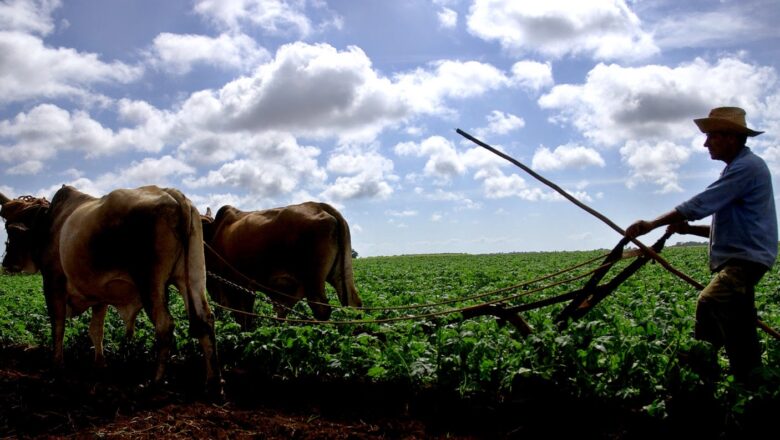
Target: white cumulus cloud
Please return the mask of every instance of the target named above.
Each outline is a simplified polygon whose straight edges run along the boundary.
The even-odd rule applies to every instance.
[[[543,171],[567,169],[572,168],[585,168],[591,166],[605,167],[605,162],[599,152],[594,149],[576,145],[563,145],[551,150],[545,147],[540,147],[534,154],[532,161],[532,168]]]
[[[418,157],[429,157],[424,167],[424,174],[435,178],[442,182],[448,182],[453,178],[466,172],[466,166],[452,143],[448,140],[440,136],[432,136],[419,143],[411,142],[398,143],[394,148],[395,153],[402,156],[411,155]]]
[[[303,43],[292,43],[279,48],[274,59],[258,68],[253,76],[238,78],[217,91],[202,91],[192,95],[182,106],[181,117],[190,125],[216,131],[230,131],[243,130],[255,132],[274,130],[287,131],[296,135],[356,137],[373,137],[382,127],[406,115],[408,109],[387,79],[381,77],[372,69],[370,61],[363,51],[354,46],[342,52],[326,44],[311,45]]]
[[[556,86],[538,100],[542,108],[557,111],[552,120],[562,124],[571,124],[587,138],[602,146],[614,146],[634,139],[687,139],[698,133],[692,118],[705,116],[710,108],[722,103],[744,107],[753,118],[760,115],[762,95],[777,82],[777,75],[773,68],[749,64],[736,58],[723,58],[714,63],[699,59],[673,67],[654,65],[638,67],[598,64],[590,71],[584,84],[565,84]]]
[[[326,172],[318,165],[317,158],[321,151],[314,147],[299,145],[296,139],[290,136],[266,137],[247,136],[242,139],[248,143],[243,145],[245,149],[239,158],[225,162],[218,168],[210,171],[203,177],[194,177],[185,179],[185,185],[194,188],[225,188],[240,189],[260,197],[271,198],[290,193],[305,184],[320,185],[326,178]]]
[[[515,63],[512,67],[512,74],[511,81],[514,85],[533,92],[552,86],[554,83],[551,64],[549,62],[543,63],[534,61],[524,60]]]
[[[457,24],[458,16],[457,12],[449,8],[444,7],[440,9],[437,15],[439,23],[442,28],[453,29]]]
[[[103,62],[97,54],[81,52],[70,48],[50,48],[39,37],[18,32],[0,31],[0,51],[3,55],[0,64],[0,104],[4,104],[38,98],[50,99],[59,98],[78,98],[85,101],[104,101],[108,98],[94,95],[90,88],[93,84],[108,83],[129,83],[139,79],[144,70],[137,66],[131,66],[121,62]]]
[[[414,112],[424,114],[446,114],[453,111],[446,106],[447,99],[462,99],[480,96],[489,91],[498,90],[511,84],[510,78],[499,69],[489,64],[473,61],[463,61],[446,60],[433,63],[429,69],[418,68],[413,71],[395,75],[396,92],[405,97]]]
[[[306,2],[291,2],[283,0],[197,0],[194,7],[195,12],[223,28],[233,30],[237,30],[246,25],[258,27],[271,34],[278,35],[294,34],[304,37],[312,31],[312,24],[302,7]]]
[[[51,15],[52,12],[61,6],[61,0],[6,0],[0,3],[0,30],[11,31],[17,31],[42,35],[46,35],[53,31],[54,27]]]
[[[478,131],[479,135],[492,134],[503,135],[522,128],[526,125],[524,119],[515,115],[495,110],[487,116],[488,126],[483,129]]]
[[[78,110],[71,112],[51,104],[41,104],[24,113],[20,113],[12,119],[0,121],[0,139],[6,138],[14,140],[10,145],[0,146],[0,160],[10,162],[37,160],[53,159],[59,151],[80,151],[88,157],[102,156],[126,146],[117,143],[113,130],[104,127],[98,122],[91,118],[88,113]]]
[[[160,33],[154,40],[148,55],[150,64],[164,71],[179,75],[189,73],[195,65],[201,64],[224,69],[232,69],[242,71],[249,71],[257,65],[271,57],[269,52],[256,44],[255,40],[244,34],[234,34],[224,33],[214,37],[203,35]]]
[[[632,174],[627,183],[629,189],[642,182],[650,182],[660,187],[659,193],[680,192],[682,189],[679,185],[677,173],[679,166],[687,161],[691,153],[690,149],[672,142],[646,143],[630,141],[620,149],[622,160],[632,169]]]
[[[536,52],[546,56],[557,58],[567,55],[587,55],[599,60],[622,59],[642,59],[656,54],[658,50],[650,33],[644,30],[637,15],[631,11],[624,0],[549,0],[537,2],[521,2],[513,0],[474,0],[467,20],[469,31],[478,37],[491,41],[498,41],[503,48],[512,52]]]
[[[343,152],[335,154],[328,160],[327,170],[332,173],[340,175],[319,195],[326,200],[341,201],[352,199],[370,198],[387,199],[394,191],[392,184],[399,179],[393,172],[394,165],[392,161],[373,151],[367,152]]]

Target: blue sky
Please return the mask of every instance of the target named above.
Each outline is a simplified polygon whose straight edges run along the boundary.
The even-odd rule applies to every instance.
[[[65,183],[98,197],[116,188],[154,184],[180,188],[202,211],[228,204],[250,211],[312,200],[327,201],[341,210],[352,227],[353,247],[363,256],[445,252],[479,253],[610,248],[620,239],[617,233],[518,170],[455,134],[458,127],[517,158],[622,226],[666,212],[713,181],[724,164],[710,160],[692,118],[705,116],[712,106],[734,105],[746,108],[750,127],[767,132],[748,144],[780,175],[780,64],[780,8],[775,0],[720,1],[634,0],[523,1],[513,0],[165,0],[104,1],[2,0],[0,8],[0,192],[12,197],[30,194],[49,198]]]

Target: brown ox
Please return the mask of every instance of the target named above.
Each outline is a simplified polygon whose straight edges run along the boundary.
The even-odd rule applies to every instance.
[[[275,302],[277,314],[283,318],[301,298],[306,297],[316,319],[328,320],[332,308],[328,305],[324,284],[326,280],[334,287],[342,305],[360,307],[362,303],[354,284],[353,276],[350,232],[347,222],[336,209],[325,203],[307,202],[302,204],[259,211],[243,212],[231,206],[222,206],[213,221],[208,214],[202,217],[208,270],[228,279],[252,291],[261,290],[252,280],[279,293],[267,292]],[[235,309],[252,312],[255,296],[227,286],[209,276],[207,283],[209,293],[216,302]],[[250,325],[249,315],[234,312],[235,319],[243,326]]]
[[[136,315],[143,307],[155,327],[158,355],[155,383],[162,380],[172,344],[174,325],[168,309],[166,288],[174,284],[182,296],[189,318],[191,335],[200,340],[206,362],[207,383],[212,392],[221,393],[221,384],[212,314],[208,306],[205,289],[205,262],[202,244],[202,228],[197,211],[182,193],[174,189],[162,189],[152,186],[114,191],[99,199],[80,192],[70,186],[63,186],[54,196],[50,205],[25,199],[10,200],[0,194],[1,209],[0,214],[6,221],[8,244],[2,265],[10,271],[41,272],[48,313],[51,319],[55,366],[62,366],[65,319],[92,308],[93,314],[89,334],[94,344],[96,362],[102,363],[103,322],[108,304],[116,307],[131,334]]]

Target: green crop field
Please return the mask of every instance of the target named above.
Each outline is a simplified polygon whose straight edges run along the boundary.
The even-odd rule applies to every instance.
[[[411,319],[385,324],[370,321],[450,309],[491,300],[493,296],[428,308],[391,311],[335,309],[332,321],[364,319],[368,322],[345,325],[284,324],[260,318],[254,331],[241,331],[227,312],[215,307],[220,355],[225,370],[237,367],[283,379],[352,380],[360,382],[402,383],[414,388],[433,387],[457,391],[461,397],[484,396],[499,400],[524,380],[542,380],[574,398],[593,399],[634,408],[648,417],[662,419],[671,415],[668,404],[677,396],[702,386],[702,378],[677,360],[679,351],[695,349],[693,321],[697,291],[656,264],[649,263],[585,316],[561,331],[553,320],[565,303],[521,313],[534,330],[524,339],[512,325],[502,325],[489,315],[464,321],[457,312],[426,319]],[[428,255],[364,258],[354,260],[355,281],[366,307],[380,307],[438,303],[526,282],[602,255],[603,251],[581,252],[529,253],[484,255]],[[0,275],[0,344],[48,345],[50,336],[40,276]],[[780,398],[780,342],[759,331],[764,351],[765,386],[747,393],[725,373],[728,362],[722,352],[720,362],[724,372],[714,391],[720,406],[735,421],[761,402],[777,402]],[[153,331],[146,316],[141,314],[133,341],[123,342],[124,327],[114,310],[109,313],[106,326],[106,350],[109,364],[131,358],[152,359]],[[775,329],[780,329],[780,277],[777,266],[766,275],[756,290],[759,317]],[[671,264],[703,284],[708,281],[705,246],[667,248],[662,254]],[[515,296],[514,305],[578,289],[585,280],[562,283],[538,292],[536,287],[553,284],[594,268],[595,264],[503,294]],[[169,301],[177,324],[177,360],[200,356],[198,343],[189,337],[181,300],[172,288]],[[91,345],[87,334],[89,313],[68,322],[66,337],[66,356],[92,356]],[[270,305],[258,300],[257,313],[272,316]],[[607,282],[615,271],[629,263],[623,261],[604,278]],[[310,316],[304,303],[295,308]],[[332,303],[336,303],[334,292],[329,290]]]

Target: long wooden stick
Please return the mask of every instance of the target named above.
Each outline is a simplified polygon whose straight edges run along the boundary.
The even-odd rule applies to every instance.
[[[484,148],[505,159],[522,169],[535,178],[551,188],[579,207],[601,220],[621,235],[625,235],[626,232],[604,215],[586,205],[552,182],[537,173],[531,169],[510,156],[479,140],[464,131],[457,129],[457,133]],[[678,270],[672,266],[664,259],[654,251],[642,243],[638,239],[634,238],[630,240],[648,255],[668,270],[698,289],[701,290],[704,286]]]
[[[456,132],[467,139],[519,167],[536,179],[548,186],[573,203],[587,212],[599,219],[621,235],[625,237],[625,231],[607,217],[583,203],[555,184],[537,173],[525,165],[508,155],[485,143],[460,129],[456,129]],[[676,269],[656,252],[642,243],[636,237],[630,240],[649,256],[660,264],[669,271],[694,287],[698,290],[702,290],[704,286],[684,273]],[[772,329],[766,324],[758,319],[758,326],[774,337],[780,340],[780,333]]]

